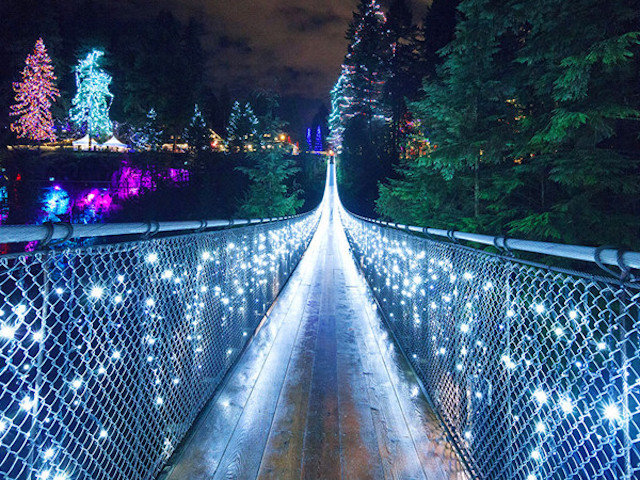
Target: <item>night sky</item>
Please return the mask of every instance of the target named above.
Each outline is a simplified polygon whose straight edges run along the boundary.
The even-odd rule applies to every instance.
[[[338,76],[347,45],[345,34],[358,0],[165,0],[165,6],[179,14],[187,15],[196,14],[203,22],[207,32],[204,44],[212,54],[209,75],[215,85],[219,87],[226,83],[232,89],[268,88],[278,91],[284,96],[294,96],[327,102],[329,92]],[[425,0],[414,0],[413,4],[417,19],[423,15],[429,2]]]

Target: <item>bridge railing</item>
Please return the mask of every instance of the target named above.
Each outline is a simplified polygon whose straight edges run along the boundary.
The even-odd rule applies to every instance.
[[[636,262],[638,254],[625,254],[573,246],[567,255],[552,246],[548,254],[575,258],[571,252],[582,252],[583,259],[615,264],[624,257],[622,272],[627,281],[564,271],[410,233],[424,230],[416,227],[393,228],[355,216],[343,210],[342,218],[352,248],[397,341],[418,374],[424,388],[474,478],[491,480],[640,479],[640,290],[631,283],[627,264]],[[537,243],[533,247],[544,250],[544,244]]]
[[[0,477],[7,479],[50,479],[134,480],[155,478],[258,327],[262,318],[306,249],[320,217],[318,211],[269,223],[261,220],[233,222],[253,225],[221,230],[80,248],[67,248],[0,257]],[[0,228],[0,241],[28,241],[85,236],[197,229],[218,225],[215,221],[172,224],[128,225],[76,227],[71,233],[66,225]]]

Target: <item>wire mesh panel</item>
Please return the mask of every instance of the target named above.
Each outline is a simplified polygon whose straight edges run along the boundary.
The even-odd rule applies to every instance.
[[[0,478],[21,480],[106,479],[154,479],[242,350],[306,249],[319,219],[319,211],[305,216],[256,226],[143,241],[0,258],[0,290],[3,297],[0,316]]]
[[[640,353],[639,334],[640,292],[634,287],[598,278],[560,272],[507,259],[459,245],[433,241],[394,229],[368,223],[343,212],[343,220],[352,249],[399,343],[415,369],[435,407],[475,478],[491,480],[640,479]]]

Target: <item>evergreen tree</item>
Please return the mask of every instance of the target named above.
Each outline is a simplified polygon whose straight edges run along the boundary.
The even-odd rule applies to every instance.
[[[336,152],[340,153],[342,150],[343,137],[345,129],[346,119],[346,114],[349,103],[349,98],[345,96],[348,83],[348,78],[346,69],[343,65],[342,72],[330,93],[331,99],[331,112],[328,119],[328,123],[330,135],[328,139],[329,143]]]
[[[25,137],[32,140],[40,141],[45,140],[55,141],[55,137],[52,114],[50,110],[51,104],[60,94],[54,82],[56,80],[50,58],[41,37],[36,42],[33,54],[27,56],[26,65],[21,73],[23,80],[13,84],[16,104],[11,107],[10,115],[19,117],[15,123],[11,124],[10,129],[21,138]]]
[[[332,104],[332,112],[329,120],[331,132],[331,143],[336,150],[341,151],[341,138],[348,121],[357,116],[364,116],[367,122],[370,138],[375,124],[381,124],[389,120],[388,107],[384,98],[384,90],[388,75],[388,64],[392,55],[392,49],[386,25],[386,18],[376,0],[361,0],[356,11],[347,33],[347,38],[350,42],[339,79],[331,92]]]
[[[109,111],[113,97],[108,88],[113,78],[100,67],[100,59],[105,53],[99,50],[92,50],[85,59],[80,60],[75,68],[77,92],[72,101],[73,106],[69,113],[71,121],[83,132],[93,136],[110,136],[113,131],[113,125],[109,117]]]
[[[460,0],[433,0],[427,12],[422,21],[422,25],[418,32],[416,44],[415,44],[418,62],[413,66],[421,78],[436,79],[437,67],[443,63],[445,57],[439,54],[440,50],[450,43],[454,38],[457,19],[457,10]]]
[[[252,157],[253,167],[236,167],[249,178],[250,184],[237,215],[246,218],[261,218],[294,215],[304,202],[298,198],[298,192],[292,193],[287,185],[287,180],[298,171],[290,157],[284,156],[277,150],[266,152],[260,152]]]
[[[404,175],[408,180],[431,176],[431,170],[438,171],[448,180],[456,178],[460,186],[472,186],[467,190],[468,202],[475,223],[470,228],[478,228],[481,221],[483,186],[492,171],[492,165],[503,163],[507,155],[506,146],[512,130],[514,114],[513,104],[506,101],[513,95],[513,88],[509,80],[514,52],[502,43],[503,37],[510,30],[512,18],[493,6],[489,0],[465,0],[460,5],[461,20],[457,26],[455,39],[442,51],[447,55],[440,73],[441,78],[437,82],[426,80],[423,85],[424,97],[411,105],[413,115],[424,123],[430,131],[431,140],[437,147],[425,157],[405,167]],[[422,186],[415,184],[416,190],[421,190]],[[421,173],[415,170],[427,170]],[[462,211],[469,210],[463,206]]]
[[[148,112],[146,116],[147,119],[143,127],[134,133],[131,138],[131,141],[135,149],[141,151],[150,150],[154,151],[159,148],[162,138],[163,131],[157,126],[157,114],[154,108],[151,108]]]
[[[519,161],[513,174],[516,180],[529,195],[526,202],[519,202],[515,192],[507,198],[521,207],[509,224],[512,234],[575,242],[635,244],[640,233],[640,186],[638,144],[640,129],[640,1],[614,0],[603,3],[596,0],[581,0],[572,4],[543,0],[533,8],[525,8],[523,1],[513,1],[512,9],[523,13],[526,28],[518,60],[523,66],[518,82],[517,102],[522,106],[514,155]]]
[[[316,134],[314,144],[314,151],[324,151],[323,142],[321,127],[322,126],[318,125],[316,130]]]
[[[242,150],[246,144],[251,145],[259,141],[257,138],[259,122],[249,102],[247,102],[243,108],[237,100],[232,107],[228,122],[227,131],[227,139],[230,145],[236,149]]]
[[[405,100],[407,98],[414,100],[421,82],[418,69],[415,68],[417,60],[416,51],[416,45],[418,29],[414,24],[412,11],[406,0],[394,0],[390,6],[387,18],[387,25],[393,48],[393,52],[389,64],[389,78],[385,86],[389,106],[391,114],[391,123],[393,142],[397,152],[399,147],[401,128],[401,124],[406,117],[407,108]]]
[[[201,112],[196,104],[194,107],[194,112],[191,120],[187,128],[184,130],[183,135],[184,140],[189,144],[189,148],[192,153],[196,153],[206,149],[210,145],[209,136],[209,130]]]

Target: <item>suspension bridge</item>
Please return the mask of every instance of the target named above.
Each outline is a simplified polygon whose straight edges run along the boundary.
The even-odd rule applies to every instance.
[[[640,291],[633,272],[640,267],[640,254],[612,249],[552,244],[377,222],[353,215],[342,207],[337,193],[334,164],[329,164],[323,202],[314,211],[291,218],[82,226],[63,225],[0,227],[0,243],[39,241],[46,249],[0,257],[0,458],[0,477],[15,480],[128,479],[367,479],[634,479],[640,477],[640,370],[639,347]],[[570,271],[518,258],[516,252],[532,253],[599,265],[601,270]],[[69,238],[88,238],[84,246],[66,246]],[[497,254],[460,243],[492,245]]]

